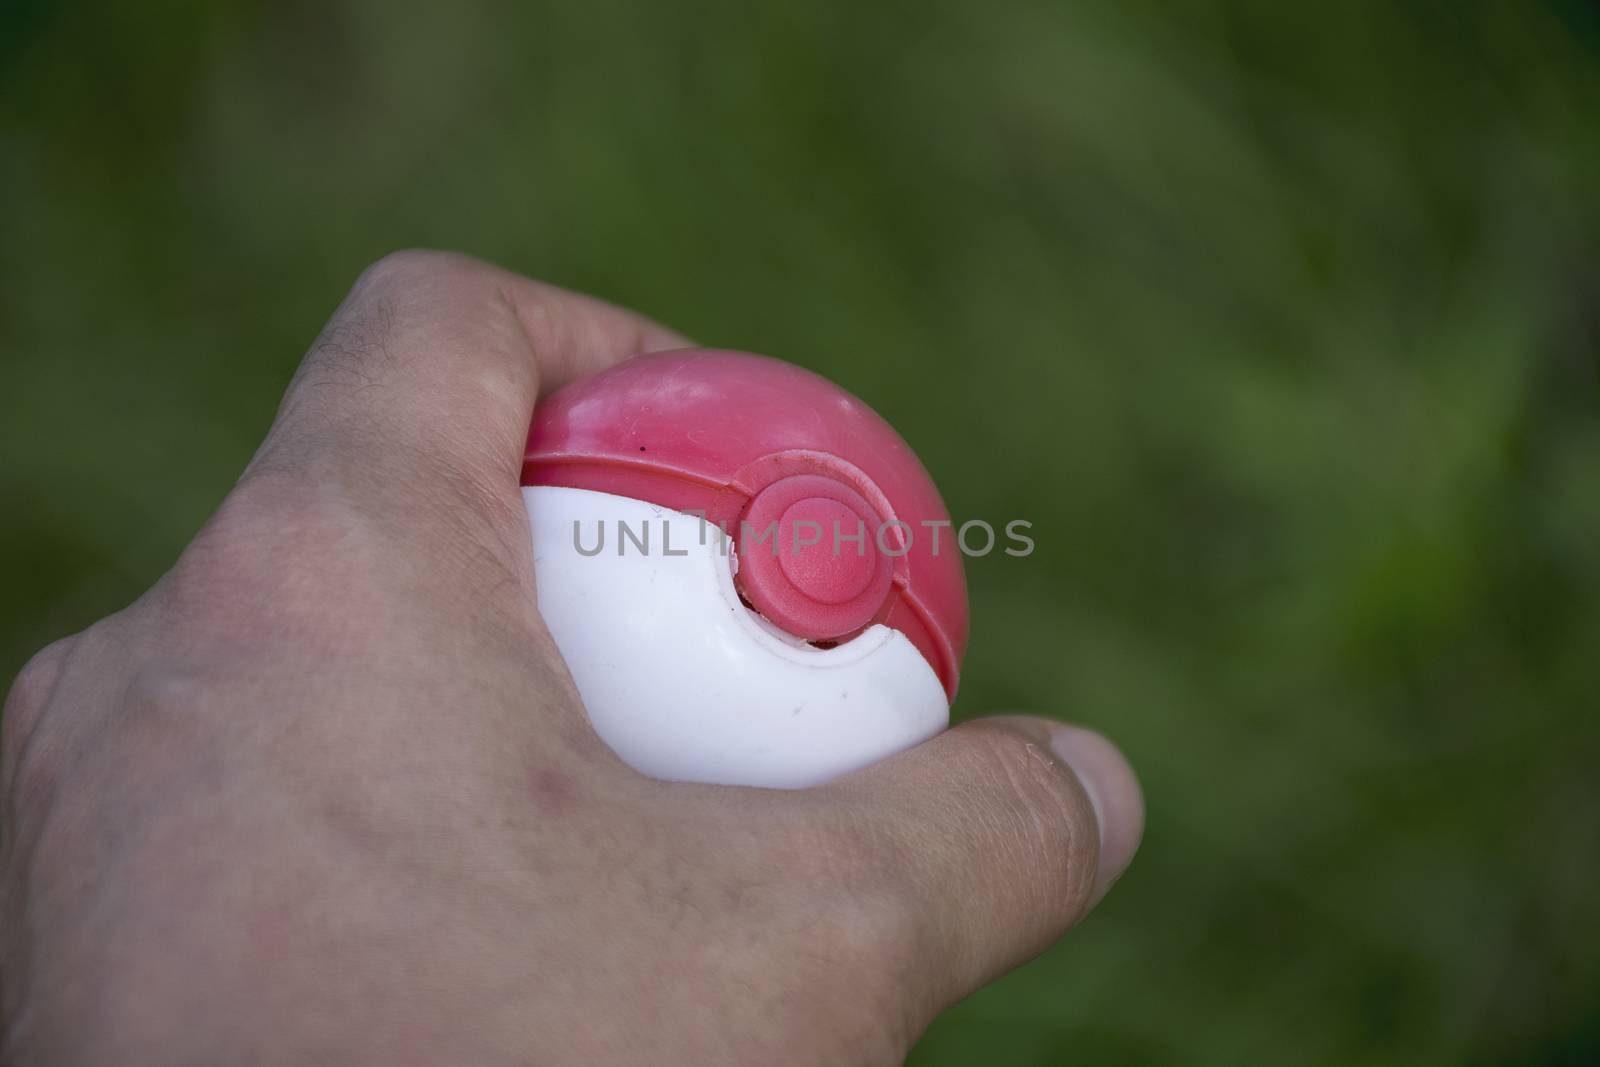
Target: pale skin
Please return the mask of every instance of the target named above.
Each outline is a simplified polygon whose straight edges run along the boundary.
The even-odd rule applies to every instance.
[[[895,1064],[941,1009],[1050,946],[1093,907],[1132,860],[1144,823],[1139,786],[1124,759],[1100,735],[1040,718],[1005,716],[965,724],[883,763],[811,791],[783,792],[653,782],[628,769],[596,737],[536,607],[528,526],[518,487],[523,442],[537,396],[624,356],[687,343],[638,315],[459,256],[408,251],[365,271],[304,360],[260,449],[219,509],[164,577],[133,605],[40,652],[12,685],[0,740],[0,1062],[22,1064]]]

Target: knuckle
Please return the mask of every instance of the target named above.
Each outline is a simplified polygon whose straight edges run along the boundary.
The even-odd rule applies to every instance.
[[[4,702],[3,720],[9,730],[22,725],[38,713],[54,686],[64,660],[73,638],[63,638],[45,647],[27,661],[12,683]]]
[[[398,283],[402,284],[434,278],[443,273],[459,268],[465,257],[437,250],[422,248],[408,248],[391,251],[368,265],[359,276],[357,287],[375,282]]]
[[[307,386],[363,388],[377,384],[385,367],[395,360],[393,340],[400,325],[428,315],[418,315],[460,287],[457,283],[473,273],[467,258],[432,250],[410,249],[390,253],[369,265],[359,275],[343,305],[317,337],[290,392],[292,398]]]
[[[1016,852],[1017,863],[1048,878],[1048,892],[1075,900],[1087,895],[1098,850],[1098,824],[1087,794],[1075,775],[1050,756],[1041,745],[1018,733],[998,728],[973,728],[973,743],[965,747],[976,787],[987,796],[983,809],[998,823],[996,836]]]
[[[36,653],[24,666],[10,686],[0,713],[0,752],[4,753],[7,767],[14,770],[20,758],[19,754],[36,727],[51,693],[54,689],[65,658],[75,638],[62,638]]]
[[[361,425],[366,414],[395,432],[409,422],[394,418],[394,403],[417,405],[412,414],[426,417],[446,410],[479,408],[501,413],[511,421],[524,421],[517,398],[526,394],[532,366],[522,355],[529,344],[497,270],[483,261],[455,253],[414,249],[391,253],[366,268],[310,350],[289,392],[289,408],[310,404],[342,426]],[[424,386],[399,397],[380,387],[402,379]],[[383,395],[381,405],[370,401]]]
[[[438,313],[442,307],[452,303],[480,304],[496,292],[491,269],[482,261],[457,253],[426,249],[407,249],[389,253],[364,269],[353,286],[345,307],[374,307],[387,309],[391,322],[398,315],[410,320]]]
[[[32,657],[12,684],[0,716],[0,785],[4,799],[4,825],[12,832],[35,814],[41,799],[49,795],[62,767],[60,753],[53,750],[53,745],[38,743],[48,739],[41,730],[46,721],[45,709],[56,687],[68,653],[83,638],[75,636],[58,640]]]
[[[203,673],[185,669],[173,662],[159,659],[146,662],[134,669],[126,687],[125,695],[120,707],[120,728],[133,732],[147,732],[160,736],[183,732],[174,728],[201,718],[217,706],[216,684]]]

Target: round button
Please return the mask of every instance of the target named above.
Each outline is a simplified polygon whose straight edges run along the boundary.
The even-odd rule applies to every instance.
[[[751,605],[771,622],[806,640],[830,640],[856,632],[869,624],[885,602],[892,583],[893,561],[875,547],[880,519],[871,504],[854,488],[830,477],[809,474],[785,477],[758,491],[745,508],[736,539],[738,554],[737,585]]]
[[[871,581],[876,568],[877,556],[865,519],[842,502],[822,497],[808,497],[791,505],[780,519],[777,532],[780,541],[778,557],[782,571],[796,589],[811,599],[826,605],[844,604],[859,596]]]

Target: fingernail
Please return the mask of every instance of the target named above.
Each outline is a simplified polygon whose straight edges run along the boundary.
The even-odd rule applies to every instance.
[[[1055,755],[1071,768],[1081,782],[1093,806],[1099,826],[1100,847],[1093,901],[1097,903],[1129,866],[1139,846],[1144,826],[1144,804],[1141,789],[1132,768],[1116,747],[1098,733],[1079,727],[1053,723],[1050,727],[1050,746]]]

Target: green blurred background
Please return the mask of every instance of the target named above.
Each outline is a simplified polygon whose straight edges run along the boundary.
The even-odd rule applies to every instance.
[[[36,647],[130,601],[167,567],[250,455],[298,358],[362,265],[397,246],[448,246],[642,309],[706,342],[778,354],[832,376],[879,408],[921,452],[957,517],[1031,518],[1038,553],[971,561],[973,637],[958,711],[1037,708],[1099,727],[1124,745],[1145,778],[1151,815],[1142,855],[1105,907],[1052,953],[952,1010],[918,1047],[912,1063],[1600,1063],[1600,21],[1589,2],[1215,2],[631,3],[591,0],[497,8],[381,3],[5,3],[0,8],[0,550],[9,570],[0,615],[0,673],[8,677]]]

